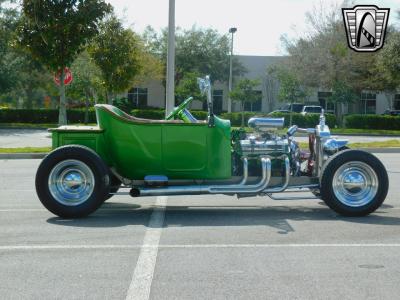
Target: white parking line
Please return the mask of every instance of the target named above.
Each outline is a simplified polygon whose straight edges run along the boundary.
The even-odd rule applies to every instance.
[[[216,209],[224,210],[224,209],[228,210],[233,209],[231,210],[240,209],[267,209],[269,208],[274,210],[275,206],[265,206],[261,207],[255,206],[236,206],[222,207],[217,205],[215,206],[194,206],[178,208],[179,207],[174,207],[173,210],[178,211],[186,211],[200,209],[213,209],[218,210]],[[112,208],[99,208],[96,212],[111,212],[115,211],[115,212],[119,211],[123,212],[144,211],[148,211],[153,207],[145,207],[140,207]],[[38,208],[16,209],[11,208],[9,209],[0,209],[0,213],[14,213],[33,212],[50,213],[44,208]],[[372,217],[379,216],[379,211],[396,211],[400,210],[400,207],[393,207],[387,208],[379,208],[376,212],[377,214],[371,215]],[[314,209],[309,207],[304,206],[304,208]]]
[[[168,197],[162,196],[157,198],[156,205],[157,206],[151,215],[147,231],[146,231],[143,243],[130,285],[127,294],[126,299],[129,300],[133,299],[138,300],[148,300],[150,295],[150,290],[153,278],[154,271],[158,252],[158,248],[165,216],[165,209]]]
[[[110,249],[108,250],[119,249],[151,249],[155,250],[162,249],[177,249],[181,248],[186,249],[219,248],[342,248],[346,247],[353,248],[368,248],[391,247],[395,248],[400,247],[400,243],[360,243],[356,244],[348,243],[336,243],[332,244],[328,243],[322,243],[320,244],[190,244],[169,244],[159,245],[155,244],[139,245],[16,245],[0,246],[0,251],[27,250],[27,251],[38,250],[95,250]],[[140,255],[139,257],[137,266],[139,265]],[[152,261],[155,263],[155,256]],[[146,270],[150,269],[147,265]],[[138,268],[136,266],[135,273]]]

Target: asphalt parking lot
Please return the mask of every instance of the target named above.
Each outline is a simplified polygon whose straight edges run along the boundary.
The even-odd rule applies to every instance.
[[[340,218],[319,200],[275,201],[263,197],[238,199],[226,196],[209,196],[134,198],[117,196],[106,202],[101,209],[88,218],[77,220],[63,220],[51,214],[41,206],[34,189],[34,176],[40,160],[0,160],[0,294],[2,299],[397,299],[400,292],[400,154],[377,154],[389,170],[390,186],[388,198],[377,212],[365,218]]]

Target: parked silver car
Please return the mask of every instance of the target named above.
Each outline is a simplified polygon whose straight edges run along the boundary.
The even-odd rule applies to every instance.
[[[322,110],[322,107],[321,106],[317,106],[307,105],[305,106],[304,106],[302,111],[301,112],[302,115],[305,115],[309,113],[316,113],[321,114]]]

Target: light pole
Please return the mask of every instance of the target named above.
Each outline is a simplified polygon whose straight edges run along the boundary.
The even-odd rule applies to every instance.
[[[230,61],[229,80],[229,84],[228,86],[229,94],[232,90],[232,71],[233,53],[233,38],[234,34],[237,30],[237,28],[233,27],[229,29],[229,33],[231,33],[231,42]],[[230,95],[228,95],[228,113],[232,112],[232,101],[230,97]]]
[[[175,104],[174,102],[175,96],[174,98],[175,70],[175,0],[169,0],[169,13],[168,36],[167,62],[166,87],[166,100],[165,115],[167,116],[173,109]]]

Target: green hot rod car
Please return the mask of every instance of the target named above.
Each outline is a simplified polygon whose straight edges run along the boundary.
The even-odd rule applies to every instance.
[[[201,90],[208,95],[208,120],[198,122],[186,108],[193,98],[187,99],[164,120],[151,120],[136,118],[111,105],[96,105],[97,127],[64,126],[51,130],[53,151],[44,158],[38,169],[36,177],[36,189],[40,200],[49,211],[61,217],[72,218],[87,216],[101,206],[104,201],[114,195],[129,193],[132,197],[173,195],[223,194],[240,197],[267,196],[273,199],[302,199],[311,197],[274,195],[286,191],[310,191],[318,198],[322,199],[332,209],[340,214],[348,216],[364,216],[374,211],[383,203],[388,191],[388,177],[384,165],[372,154],[363,151],[347,149],[345,140],[332,139],[322,112],[319,123],[315,128],[301,129],[295,125],[289,128],[285,135],[278,135],[276,130],[284,125],[284,118],[251,118],[248,123],[255,133],[247,136],[243,131],[231,131],[230,121],[221,119],[213,114],[211,96],[211,85],[208,77],[199,80]],[[302,151],[293,137],[297,131],[307,133],[309,138],[309,151]]]

